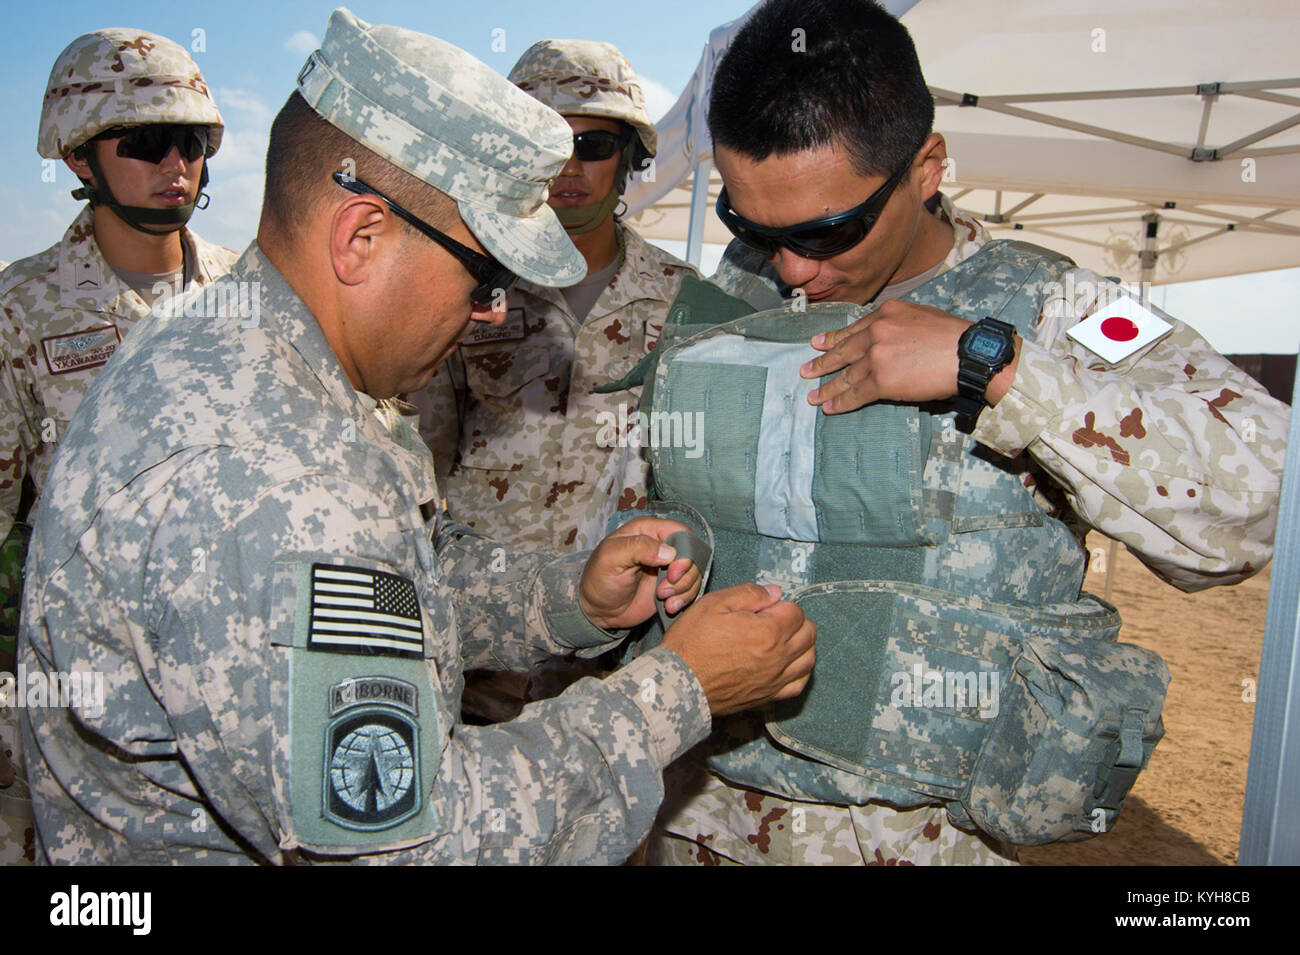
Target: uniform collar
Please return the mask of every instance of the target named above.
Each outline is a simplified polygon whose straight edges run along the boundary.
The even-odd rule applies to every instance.
[[[66,232],[58,247],[58,281],[61,307],[86,311],[141,317],[149,312],[149,308],[140,296],[120,279],[104,257],[94,235],[93,207],[87,203]],[[195,263],[195,284],[206,284],[223,273],[221,249],[200,239],[185,228],[179,232],[188,260]]]
[[[359,392],[353,387],[315,318],[284,277],[266,257],[254,239],[224,281],[260,282],[260,320],[272,336],[282,338],[298,353],[330,398],[342,410],[339,419],[341,429],[347,420],[355,421],[361,436],[375,443],[389,453],[420,503],[438,499],[432,459],[426,448],[423,454],[389,431],[392,422],[380,420],[373,397]]]
[[[968,258],[993,239],[989,233],[973,214],[957,208],[947,196],[938,192],[939,206],[934,215],[947,220],[954,228],[954,243],[944,263],[946,269],[956,265]]]
[[[640,237],[633,229],[616,222],[615,228],[619,249],[619,267],[609,286],[603,290],[586,317],[585,322],[616,312],[639,300],[659,298],[651,291],[659,285],[653,280],[661,278],[668,264],[663,253]],[[568,313],[567,304],[560,290],[521,280],[518,286],[531,295],[549,301]]]
[[[633,230],[616,222],[616,232],[620,245],[621,264],[613,279],[589,312],[588,320],[622,310],[632,303],[644,299],[659,299],[653,290],[660,288],[666,265],[664,255],[643,239]]]

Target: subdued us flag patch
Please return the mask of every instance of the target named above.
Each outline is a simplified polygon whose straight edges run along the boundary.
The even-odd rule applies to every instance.
[[[423,657],[423,632],[418,601],[413,583],[404,577],[363,568],[316,563],[312,565],[308,649],[342,653],[412,657]]]

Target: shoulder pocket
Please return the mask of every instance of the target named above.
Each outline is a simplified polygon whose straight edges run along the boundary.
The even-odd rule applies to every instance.
[[[286,744],[276,747],[276,771],[282,776],[280,814],[284,848],[303,847],[330,854],[394,850],[416,845],[434,837],[441,828],[434,797],[441,749],[443,704],[433,672],[429,623],[412,582],[389,570],[350,558],[276,562],[271,634],[275,665],[287,667],[288,699],[275,701],[277,728]]]

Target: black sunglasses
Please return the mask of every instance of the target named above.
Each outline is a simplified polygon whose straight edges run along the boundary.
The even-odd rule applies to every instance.
[[[472,304],[481,309],[491,306],[498,290],[504,294],[517,280],[516,274],[492,258],[483,255],[453,239],[412,214],[386,196],[355,177],[336,172],[332,176],[338,185],[353,193],[373,195],[383,200],[394,214],[403,219],[454,256],[480,284],[473,289],[470,296]]]
[[[604,130],[592,130],[574,135],[574,157],[583,162],[595,162],[609,159],[622,149],[628,141],[628,136]]]
[[[175,147],[186,162],[194,162],[206,153],[208,146],[208,127],[204,125],[154,124],[134,127],[114,127],[104,131],[92,138],[99,140],[117,140],[116,152],[118,156],[154,164],[160,163]]]
[[[908,159],[886,182],[861,204],[844,212],[785,227],[768,227],[751,222],[735,213],[731,208],[725,185],[720,194],[716,206],[717,215],[732,234],[744,244],[766,256],[774,255],[779,247],[786,247],[803,258],[820,259],[829,258],[845,252],[860,242],[870,231],[893,191],[911,167],[912,160]]]

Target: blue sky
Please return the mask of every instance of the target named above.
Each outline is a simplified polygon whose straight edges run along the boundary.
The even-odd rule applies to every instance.
[[[7,134],[0,143],[0,160],[8,174],[0,178],[0,197],[10,226],[0,232],[0,260],[14,260],[56,243],[80,207],[68,194],[77,184],[70,171],[59,164],[54,183],[44,181],[35,143],[41,99],[53,60],[74,36],[105,26],[138,27],[161,33],[192,49],[228,125],[222,146],[212,163],[211,207],[195,216],[194,226],[205,237],[241,251],[252,237],[260,204],[265,143],[270,121],[293,86],[298,69],[323,34],[335,1],[258,3],[243,0],[208,5],[149,2],[120,3],[65,0],[56,5],[10,4],[0,48],[0,119]],[[710,29],[745,12],[753,0],[657,0],[653,3],[560,3],[553,0],[482,0],[476,1],[354,0],[350,9],[365,21],[398,25],[437,35],[458,45],[505,74],[530,43],[547,36],[613,41],[626,55],[645,81],[650,110],[656,117],[672,104],[692,73]],[[1300,268],[1286,271],[1167,287],[1154,291],[1154,302],[1198,328],[1218,349],[1230,352],[1295,352],[1300,344],[1300,321],[1293,304],[1300,295]]]
[[[0,198],[8,209],[11,228],[0,231],[0,259],[11,260],[38,251],[58,240],[80,206],[67,193],[78,185],[71,172],[59,163],[54,183],[44,182],[35,144],[41,100],[51,66],[61,50],[78,34],[106,26],[138,27],[163,34],[191,49],[228,125],[222,147],[211,164],[210,208],[196,217],[193,225],[207,238],[240,250],[252,239],[260,203],[265,142],[271,120],[291,90],[298,70],[323,33],[336,2],[255,3],[243,0],[220,4],[72,2],[49,8],[39,3],[8,6],[0,47],[0,89],[6,91],[0,109],[6,135],[0,146],[0,160],[10,174],[0,179]],[[547,36],[608,40],[619,46],[645,78],[651,107],[664,111],[693,72],[710,28],[744,13],[753,0],[658,0],[654,5],[617,2],[600,4],[513,0],[409,2],[402,0],[354,0],[351,10],[371,23],[390,23],[434,34],[455,43],[505,74],[530,43]]]

